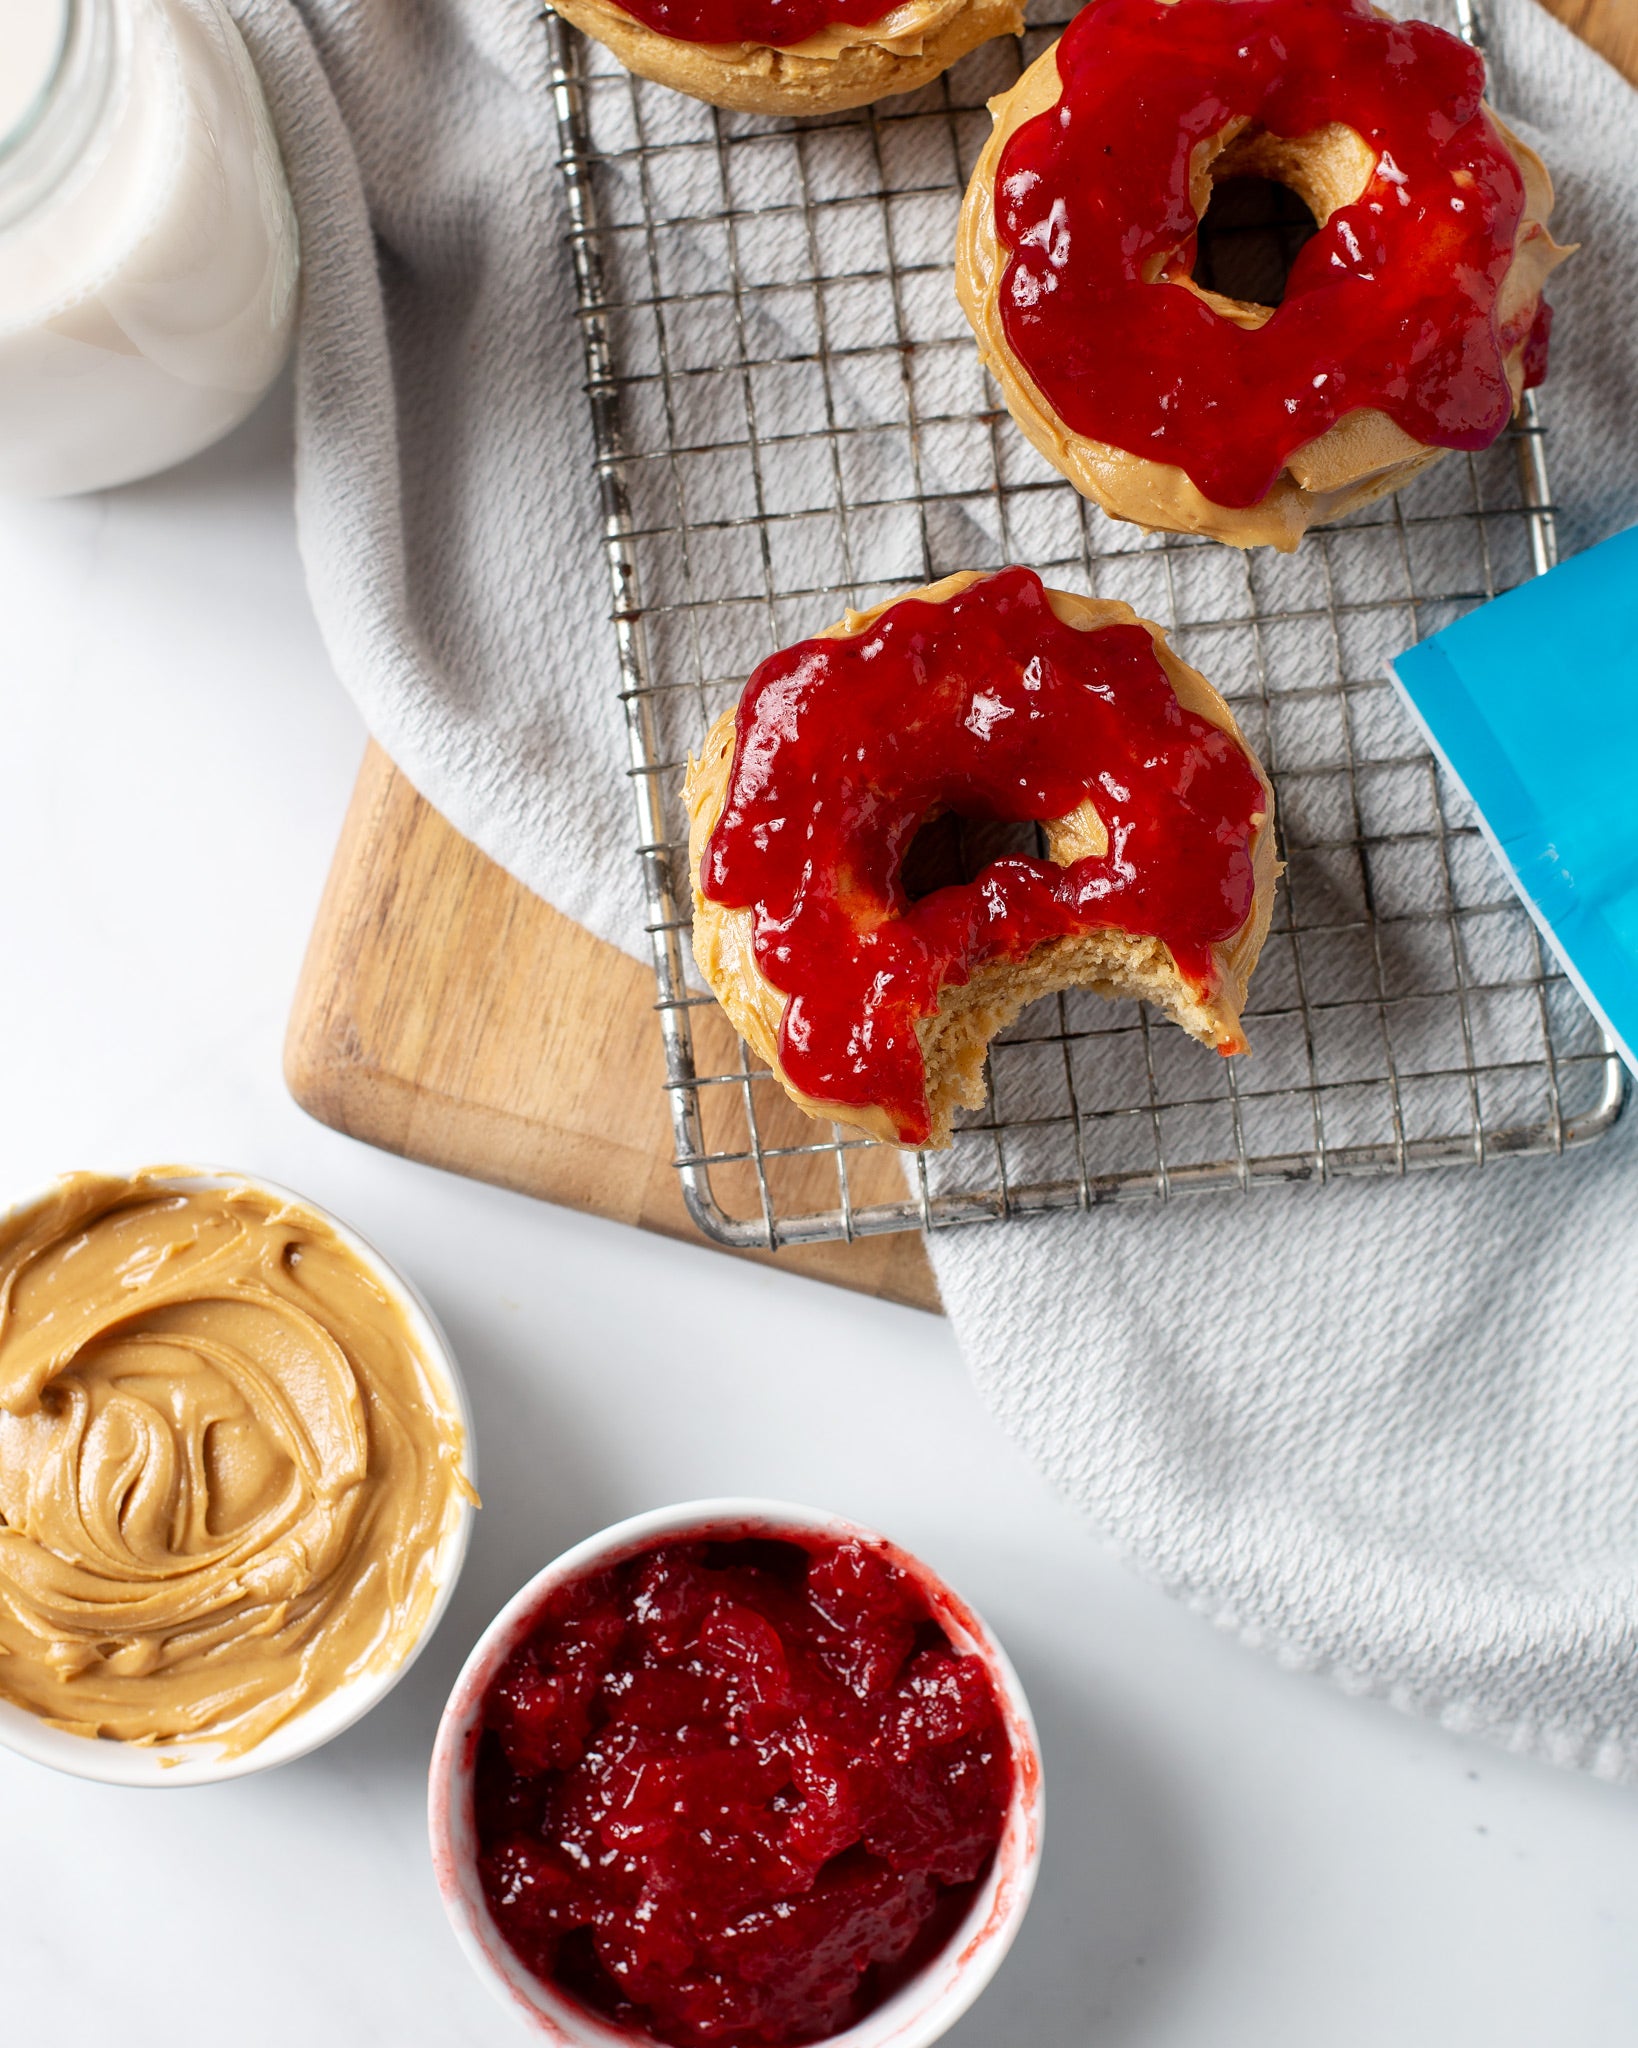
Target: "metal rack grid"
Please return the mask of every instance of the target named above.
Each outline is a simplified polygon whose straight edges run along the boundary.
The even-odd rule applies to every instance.
[[[646,887],[679,1170],[691,1214],[719,1243],[768,1247],[1178,1193],[1463,1164],[1574,1147],[1610,1129],[1625,1103],[1625,1071],[1504,882],[1461,795],[1441,775],[1382,672],[1390,654],[1554,561],[1554,527],[1534,395],[1515,430],[1482,456],[1450,456],[1402,494],[1308,537],[1293,557],[1135,531],[1089,507],[1026,446],[981,370],[950,284],[959,197],[990,125],[985,105],[1062,29],[1061,12],[980,50],[926,90],[850,114],[796,124],[721,112],[636,78],[553,16],[547,17]],[[802,1116],[742,1046],[691,969],[682,778],[687,756],[760,658],[840,616],[954,571],[1011,562],[1030,563],[1051,583],[1129,601],[1221,689],[1275,782],[1286,874],[1245,1015],[1254,1059],[1223,1061],[1141,1006],[1074,991],[1031,1007],[992,1047],[986,1105],[961,1118],[949,1152],[914,1158]]]

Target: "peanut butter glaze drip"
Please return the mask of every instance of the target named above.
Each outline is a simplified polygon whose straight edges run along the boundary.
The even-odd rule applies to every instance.
[[[81,1173],[0,1228],[0,1695],[68,1731],[144,1744],[213,1736],[234,1756],[349,1679],[394,1664],[420,1632],[436,1594],[435,1558],[470,1489],[461,1473],[463,1433],[399,1309],[353,1253],[315,1213],[228,1180],[181,1190],[150,1173],[127,1180]]]

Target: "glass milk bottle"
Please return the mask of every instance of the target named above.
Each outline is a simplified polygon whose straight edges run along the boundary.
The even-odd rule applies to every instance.
[[[296,311],[297,226],[265,102],[245,47],[218,0],[0,0],[0,492],[49,496],[115,485],[174,464],[219,438],[249,413],[275,378],[288,351]]]

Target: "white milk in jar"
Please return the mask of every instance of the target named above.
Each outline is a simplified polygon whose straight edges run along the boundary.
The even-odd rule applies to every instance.
[[[197,452],[243,419],[273,382],[288,350],[295,315],[297,246],[295,220],[264,98],[244,46],[218,0],[0,0],[0,491],[46,496],[104,487],[145,475]]]

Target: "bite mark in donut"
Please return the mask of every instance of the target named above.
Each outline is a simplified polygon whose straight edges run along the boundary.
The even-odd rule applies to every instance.
[[[1028,1000],[1076,984],[1157,1002],[1193,1035],[1227,1054],[1246,1049],[1238,1013],[1271,913],[1275,872],[1271,790],[1221,697],[1126,606],[1047,591],[1033,571],[1015,567],[987,577],[955,576],[768,658],[713,728],[687,776],[696,962],[730,1017],[801,1107],[911,1147],[946,1143],[955,1106],[981,1102],[986,1045]],[[965,818],[1042,824],[1050,858],[1004,855],[964,881],[911,900],[902,866],[920,827],[949,810]]]
[[[1448,449],[1487,446],[1504,427],[1526,382],[1543,374],[1540,283],[1563,255],[1544,227],[1553,198],[1544,167],[1482,104],[1483,62],[1467,45],[1426,23],[1390,21],[1361,0],[1093,0],[993,111],[998,122],[966,195],[958,253],[957,290],[1015,418],[1048,459],[1115,515],[1155,527],[1292,547],[1307,525],[1395,488]],[[1230,300],[1192,281],[1195,239],[1215,179],[1250,174],[1289,184],[1312,210],[1320,229],[1298,254],[1277,308]]]

